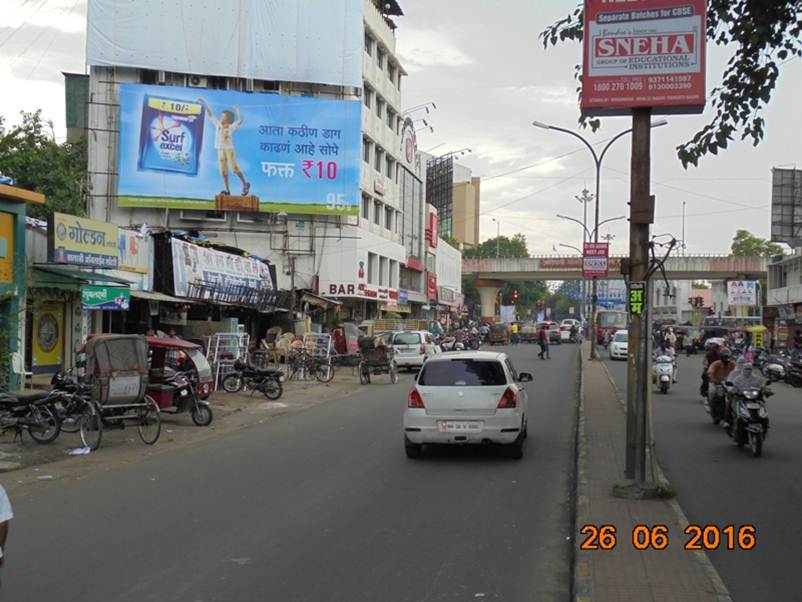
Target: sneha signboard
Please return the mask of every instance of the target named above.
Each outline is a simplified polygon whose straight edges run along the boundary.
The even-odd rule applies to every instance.
[[[360,203],[361,127],[361,101],[135,84],[120,84],[120,128],[118,206],[201,210],[305,213],[312,214],[357,215]]]
[[[53,213],[48,223],[48,237],[49,255],[52,261],[56,263],[101,268],[116,269],[119,263],[118,252],[119,229],[117,225],[60,213]]]
[[[633,108],[652,107],[655,113],[701,113],[705,103],[706,0],[585,0],[584,11],[582,115],[628,115]]]

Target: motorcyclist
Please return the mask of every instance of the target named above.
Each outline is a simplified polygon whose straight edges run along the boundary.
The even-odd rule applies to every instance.
[[[720,359],[714,362],[708,367],[707,372],[710,381],[714,386],[708,390],[708,400],[712,406],[716,393],[717,385],[722,385],[727,380],[734,369],[736,365],[731,360],[731,354],[730,350],[726,348],[722,348],[720,352]]]
[[[742,365],[740,373],[736,377],[732,378],[733,389],[737,392],[742,392],[747,389],[752,388],[762,388],[765,384],[765,380],[753,370],[753,364],[747,362]],[[725,397],[725,410],[723,426],[726,428],[730,425],[731,400],[729,395]]]
[[[675,348],[677,340],[677,336],[674,333],[672,327],[669,327],[663,337],[663,341],[666,346],[670,346],[671,348]]]
[[[705,354],[703,361],[702,383],[700,390],[702,397],[707,398],[709,389],[709,379],[708,370],[711,365],[720,359],[720,347],[717,343],[713,343]]]
[[[676,384],[677,383],[678,369],[675,350],[671,347],[665,339],[664,339],[654,353],[655,358],[662,356],[669,356],[672,360],[672,382]]]
[[[578,333],[577,327],[575,323],[572,323],[570,327],[570,339],[573,341],[577,341],[577,331]]]

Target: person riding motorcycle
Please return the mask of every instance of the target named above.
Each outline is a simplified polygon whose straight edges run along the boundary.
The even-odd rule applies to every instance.
[[[576,340],[577,342],[577,334],[578,332],[576,324],[572,323],[570,327],[570,340],[575,342]]]
[[[661,356],[669,356],[672,360],[672,382],[677,383],[678,368],[676,360],[676,354],[674,349],[663,340],[655,351],[654,354],[655,359]]]
[[[754,372],[752,363],[744,363],[738,376],[732,379],[733,389],[738,393],[750,388],[761,388],[765,385],[765,381],[761,376]],[[725,410],[724,419],[722,426],[726,429],[730,424],[731,400],[729,394],[725,398]]]
[[[707,399],[709,390],[709,379],[708,370],[711,365],[720,359],[720,347],[717,343],[713,343],[705,354],[703,361],[702,383],[700,389],[701,396]]]
[[[731,360],[731,353],[729,349],[723,348],[720,353],[720,359],[712,363],[707,370],[708,377],[714,386],[708,390],[708,401],[712,407],[716,395],[717,385],[722,385],[728,378],[731,373],[734,369],[735,365]]]

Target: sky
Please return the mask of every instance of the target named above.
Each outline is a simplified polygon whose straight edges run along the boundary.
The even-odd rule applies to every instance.
[[[560,244],[581,246],[582,227],[556,217],[557,212],[582,219],[582,204],[574,197],[594,185],[594,166],[588,151],[571,136],[530,126],[533,120],[575,129],[579,115],[574,68],[581,58],[581,46],[570,42],[544,51],[538,35],[550,23],[566,15],[577,3],[573,0],[400,0],[405,16],[397,18],[397,51],[408,74],[401,89],[405,108],[434,100],[438,108],[426,117],[435,132],[419,131],[419,148],[437,154],[466,147],[473,151],[459,160],[481,177],[481,239],[524,233],[531,254],[574,253]],[[686,253],[726,253],[736,229],[743,228],[768,238],[770,225],[771,167],[802,164],[799,92],[802,87],[802,59],[786,63],[772,101],[766,113],[766,139],[756,148],[747,140],[733,142],[726,151],[702,159],[698,168],[683,169],[674,150],[708,121],[712,114],[668,116],[669,125],[652,131],[652,191],[656,198],[656,220],[652,232],[682,238],[682,207],[686,208],[685,235]],[[18,111],[40,108],[53,121],[56,138],[65,137],[63,72],[85,72],[84,51],[86,0],[2,0],[3,18],[0,33],[0,113],[9,124],[18,121]],[[600,212],[602,220],[628,214],[629,139],[625,136],[611,148],[603,164]],[[708,46],[707,92],[717,85],[727,59],[729,49]],[[599,132],[582,131],[594,145],[631,126],[627,117],[604,118]],[[627,221],[621,220],[602,225],[601,233],[614,235],[612,253],[627,254]]]

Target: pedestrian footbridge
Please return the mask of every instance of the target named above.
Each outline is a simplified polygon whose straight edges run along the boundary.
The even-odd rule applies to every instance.
[[[476,279],[476,285],[482,301],[482,316],[492,316],[496,297],[503,282],[508,281],[553,280],[576,280],[582,278],[582,258],[578,256],[536,256],[525,258],[500,258],[462,259],[462,275]],[[692,255],[669,257],[665,263],[667,277],[672,280],[754,280],[767,277],[767,259],[763,257],[743,257],[727,255]],[[621,265],[623,257],[609,257],[609,279],[621,278]]]

